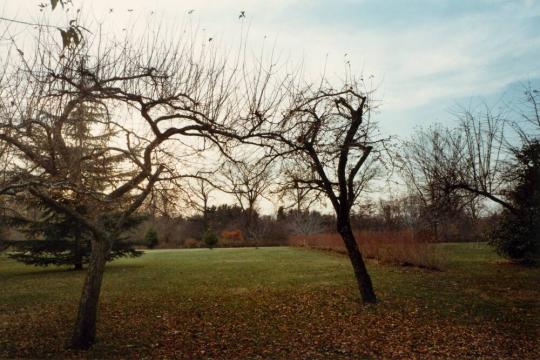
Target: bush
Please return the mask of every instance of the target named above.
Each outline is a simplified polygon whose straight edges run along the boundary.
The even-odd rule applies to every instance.
[[[518,262],[533,263],[538,260],[540,253],[540,140],[534,140],[527,144],[523,148],[516,152],[516,162],[509,171],[508,175],[514,182],[514,187],[507,192],[509,199],[513,206],[513,211],[505,210],[502,214],[501,220],[490,235],[490,242],[496,249],[499,254]]]
[[[198,248],[202,247],[202,245],[201,241],[193,238],[189,238],[183,243],[183,247],[186,248]]]
[[[8,242],[12,250],[8,257],[28,265],[41,266],[45,267],[52,265],[56,266],[71,265],[75,266],[75,269],[82,269],[83,264],[88,264],[90,260],[91,246],[89,241],[84,241],[78,245],[73,241],[63,240],[20,240]],[[118,258],[125,257],[140,257],[143,253],[133,248],[133,244],[125,241],[115,241],[106,261],[112,261]]]
[[[506,211],[499,222],[490,234],[489,244],[495,247],[498,254],[517,262],[529,263],[533,263],[538,259],[540,251],[539,246],[539,233],[538,224],[525,217],[518,217]]]
[[[212,249],[218,242],[218,236],[214,233],[209,232],[211,233],[206,233],[203,238],[204,243],[206,244],[208,248]]]
[[[411,230],[403,230],[399,231],[361,231],[354,233],[364,257],[376,260],[380,263],[407,266],[413,266],[430,269],[440,269],[442,260],[439,254],[437,254],[433,245],[420,238]],[[346,249],[343,241],[340,235],[336,233],[327,233],[304,236],[293,236],[289,237],[289,244],[298,246],[337,251],[337,252],[346,253]]]
[[[147,231],[145,235],[144,241],[146,245],[149,249],[153,249],[154,248],[158,245],[159,241],[158,235],[154,227],[150,227]]]

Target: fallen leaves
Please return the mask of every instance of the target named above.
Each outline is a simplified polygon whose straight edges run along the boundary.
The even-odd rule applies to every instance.
[[[89,352],[78,352],[64,349],[74,321],[81,277],[70,272],[36,272],[32,269],[23,276],[3,271],[7,291],[0,294],[0,358],[108,358],[219,359],[359,359],[365,358],[406,359],[454,358],[459,359],[539,359],[539,336],[540,322],[538,302],[539,289],[535,285],[535,276],[518,269],[508,270],[491,283],[498,264],[478,265],[472,272],[470,267],[435,273],[420,270],[373,266],[374,279],[381,302],[373,306],[359,305],[350,268],[345,266],[347,259],[333,254],[284,249],[260,250],[253,252],[247,250],[200,252],[156,253],[155,258],[148,255],[137,261],[148,265],[124,271],[131,263],[109,267],[99,313],[97,343]],[[245,262],[221,262],[234,256],[252,256]],[[37,284],[41,284],[38,295],[33,297]],[[267,262],[254,260],[276,256]]]
[[[257,289],[252,299],[236,303],[236,309],[229,309],[228,302],[236,300],[232,297],[197,299],[196,310],[183,307],[181,299],[146,299],[145,304],[136,299],[128,298],[103,302],[99,322],[99,341],[89,354],[65,350],[62,342],[69,334],[70,314],[74,313],[74,306],[46,309],[28,308],[1,314],[0,319],[1,357],[54,357],[77,358],[81,356],[130,358],[139,357],[166,358],[199,358],[212,359],[235,358],[383,358],[499,358],[534,359],[538,354],[538,340],[532,332],[520,328],[518,323],[473,322],[464,324],[451,318],[433,316],[419,301],[401,301],[381,303],[372,311],[350,302],[348,289],[325,291],[276,292],[270,289]],[[148,300],[159,302],[154,308]]]

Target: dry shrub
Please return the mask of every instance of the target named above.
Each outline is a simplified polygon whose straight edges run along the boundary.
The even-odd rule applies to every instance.
[[[364,256],[369,259],[374,259],[380,263],[407,266],[413,266],[430,269],[440,269],[442,260],[440,254],[436,252],[434,245],[427,242],[424,236],[419,236],[411,230],[402,230],[398,231],[359,231],[354,233]],[[323,233],[305,236],[299,235],[289,236],[289,245],[296,246],[301,246],[319,249],[330,250],[345,253],[346,249],[342,239],[338,233]]]
[[[184,242],[183,247],[188,248],[199,248],[203,246],[203,244],[200,240],[192,239],[194,238],[189,238]]]
[[[248,246],[253,245],[248,243],[247,243],[245,239],[244,239],[225,237],[221,236],[219,240],[219,247],[223,247],[227,248],[238,247]]]

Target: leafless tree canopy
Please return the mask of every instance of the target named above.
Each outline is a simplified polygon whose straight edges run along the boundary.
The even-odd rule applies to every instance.
[[[377,128],[370,115],[375,105],[372,92],[366,90],[363,82],[346,82],[342,87],[337,89],[324,82],[318,85],[303,85],[291,77],[283,86],[287,101],[279,103],[280,107],[271,107],[260,110],[256,107],[247,123],[257,124],[258,133],[253,136],[267,152],[267,159],[279,159],[286,169],[298,169],[294,171],[287,171],[289,187],[304,191],[321,193],[329,200],[337,216],[337,230],[343,238],[356,274],[359,288],[364,302],[375,302],[376,298],[367,272],[352,231],[350,221],[351,209],[360,193],[365,187],[368,181],[376,175],[376,168],[371,166],[373,159],[381,159],[386,139],[382,138],[378,133]]]
[[[0,137],[3,155],[13,157],[4,175],[0,193],[4,195],[28,194],[84,224],[94,235],[92,256],[73,342],[77,347],[92,343],[95,332],[95,311],[106,257],[111,244],[126,218],[140,207],[158,182],[192,176],[190,167],[184,166],[184,160],[212,147],[223,153],[227,153],[230,139],[242,139],[250,129],[235,126],[243,110],[250,109],[250,100],[239,95],[240,81],[238,63],[229,63],[210,49],[196,47],[194,43],[169,43],[161,38],[159,33],[149,33],[139,40],[87,38],[80,47],[68,48],[55,44],[54,36],[44,31],[37,40],[33,55],[14,50],[1,78],[0,95]],[[112,230],[104,228],[104,216],[112,212],[119,213],[118,222]],[[66,198],[84,203],[89,212],[82,212]]]
[[[489,199],[511,210],[512,206],[506,201],[504,194],[505,186],[504,172],[508,155],[504,136],[506,121],[501,115],[493,114],[488,108],[483,112],[477,113],[465,110],[459,114],[459,124],[454,128],[446,128],[439,125],[426,129],[419,130],[410,141],[405,142],[403,146],[402,159],[404,177],[410,188],[421,196],[425,204],[439,204],[457,200],[462,206],[474,204],[479,197]]]
[[[516,113],[518,118],[510,123],[511,127],[518,135],[522,143],[530,144],[534,140],[540,138],[540,90],[533,88],[532,84],[529,83],[524,86],[524,99],[516,106],[514,106],[514,113]]]
[[[350,85],[346,84],[343,89],[337,90],[330,88],[308,86],[299,90],[291,90],[291,102],[280,116],[265,119],[266,128],[262,130],[260,136],[267,144],[269,157],[279,157],[287,168],[286,173],[297,188],[326,193],[335,209],[341,204],[351,206],[368,180],[375,176],[377,170],[369,159],[380,158],[385,140],[378,133],[377,128],[370,115],[373,104],[370,100],[371,93],[359,90],[359,84]]]
[[[249,237],[253,237],[257,226],[256,221],[257,210],[260,202],[263,198],[268,198],[269,189],[273,183],[274,177],[272,170],[271,164],[261,159],[252,159],[249,160],[231,161],[224,163],[221,172],[223,178],[221,190],[233,196],[238,204],[245,214],[245,227]]]

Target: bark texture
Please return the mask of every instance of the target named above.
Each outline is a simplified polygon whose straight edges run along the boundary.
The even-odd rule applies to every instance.
[[[366,267],[360,250],[349,222],[346,220],[338,221],[338,226],[337,231],[341,236],[346,246],[347,252],[352,265],[357,283],[363,303],[376,303],[377,301],[376,295],[374,291],[371,279]]]
[[[109,249],[107,242],[103,240],[92,240],[92,249],[86,277],[82,293],[80,300],[78,313],[71,341],[71,347],[77,349],[88,349],[94,343],[96,334],[96,324],[99,298],[106,261]]]

